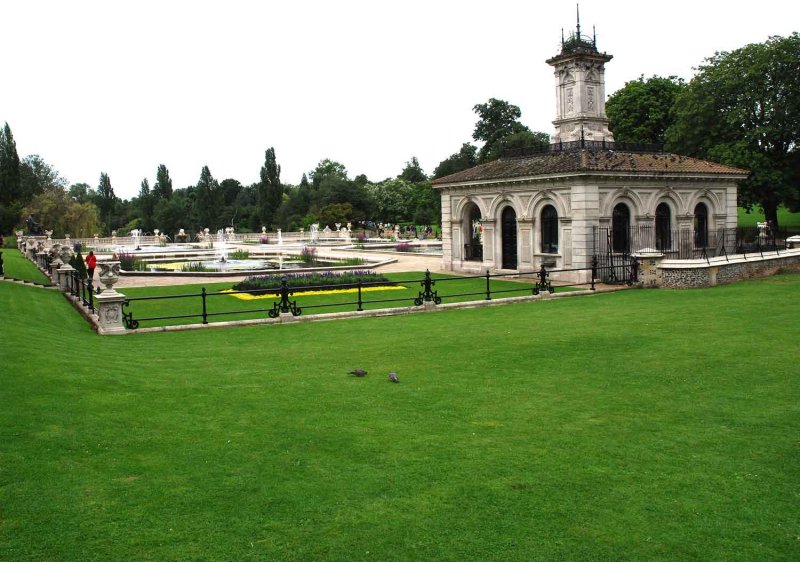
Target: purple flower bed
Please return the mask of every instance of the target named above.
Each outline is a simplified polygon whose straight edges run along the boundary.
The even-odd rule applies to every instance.
[[[280,275],[269,275],[249,276],[232,287],[236,291],[259,292],[268,292],[280,289],[284,276],[287,281],[287,285],[294,291],[299,292],[303,290],[316,290],[324,287],[337,288],[349,288],[356,287],[359,282],[371,285],[375,284],[392,285],[396,284],[384,276],[371,271],[353,271],[351,272],[329,272],[295,273]]]

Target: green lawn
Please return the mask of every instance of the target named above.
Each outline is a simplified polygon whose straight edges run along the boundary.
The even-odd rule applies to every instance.
[[[783,275],[704,290],[634,290],[572,299],[392,317],[108,337],[97,337],[59,293],[0,282],[0,560],[343,560],[795,560],[800,558],[800,375],[797,364],[800,321],[800,275]],[[363,379],[345,375],[356,366],[370,371]],[[401,384],[387,383],[387,371],[397,370]]]
[[[754,207],[748,214],[741,206],[738,210],[738,225],[741,227],[756,227],[758,222],[765,222],[765,217],[761,207]],[[778,222],[779,228],[794,231],[800,230],[800,213],[793,213],[781,205],[778,210]]]
[[[2,253],[4,277],[34,282],[41,284],[50,284],[49,278],[40,271],[31,261],[26,258],[15,248],[6,248],[0,249]]]

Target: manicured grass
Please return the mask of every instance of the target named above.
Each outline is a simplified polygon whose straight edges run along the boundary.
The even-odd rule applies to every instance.
[[[209,283],[204,285],[191,285],[160,287],[142,287],[119,289],[129,298],[175,295],[196,295],[188,297],[139,301],[132,301],[125,312],[132,312],[135,319],[189,315],[190,317],[165,320],[148,320],[140,323],[140,327],[201,323],[202,301],[199,295],[204,286],[209,294],[231,289],[232,283]],[[280,301],[280,297],[271,296],[266,299],[243,301],[229,294],[217,295],[207,297],[206,304],[210,322],[250,319],[266,317],[266,310],[271,310],[274,302]],[[391,289],[364,293],[362,295],[364,311],[390,307],[411,306],[422,289],[420,282],[424,277],[424,272],[410,272],[411,273],[386,274],[387,278],[400,284],[405,290]],[[432,289],[438,291],[444,302],[461,302],[469,300],[481,300],[485,298],[485,278],[454,278],[450,275],[440,275],[432,274],[432,278],[439,281]],[[306,315],[357,310],[357,293],[342,293],[326,295],[305,295],[300,291],[291,297]],[[528,295],[532,294],[533,282],[530,278],[511,281],[494,278],[490,282],[493,298]]]
[[[755,207],[748,213],[742,208],[738,208],[738,225],[741,227],[756,227],[758,222],[765,222],[765,217],[763,211],[760,207]],[[779,228],[794,231],[800,230],[800,213],[793,213],[782,206],[778,208],[778,222]]]
[[[573,299],[393,317],[109,337],[97,337],[58,292],[0,283],[0,558],[11,560],[521,560],[787,560],[800,558],[800,377],[797,366],[797,335],[800,331],[800,275],[786,275],[705,290],[636,290]],[[363,379],[344,374],[357,366],[370,371]],[[400,385],[386,382],[388,370],[399,372]]]
[[[4,276],[8,278],[13,278],[43,284],[50,284],[49,278],[40,271],[31,261],[26,258],[15,248],[1,248],[0,252],[2,252]]]

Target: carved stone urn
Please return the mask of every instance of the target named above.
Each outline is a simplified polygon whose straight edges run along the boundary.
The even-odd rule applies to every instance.
[[[120,272],[120,261],[104,261],[97,264],[100,268],[99,279],[106,287],[103,292],[115,292],[113,289],[113,285],[118,281]]]

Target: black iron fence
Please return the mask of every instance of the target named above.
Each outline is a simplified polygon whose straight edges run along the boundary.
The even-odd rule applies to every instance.
[[[788,231],[776,229],[771,230],[748,227],[726,228],[715,230],[700,231],[693,228],[666,229],[648,225],[625,228],[614,227],[610,228],[594,227],[594,255],[598,262],[598,267],[605,273],[601,279],[604,283],[615,283],[624,282],[634,254],[649,251],[655,251],[663,253],[665,259],[704,259],[708,261],[713,257],[750,254],[757,253],[762,256],[766,253],[777,252],[787,249],[786,239],[789,235]]]
[[[92,280],[81,276],[80,271],[75,270],[67,272],[61,274],[66,276],[66,293],[72,296],[85,307],[92,312],[96,312],[95,301],[94,297],[96,292],[99,293],[101,288],[93,286]]]
[[[195,319],[206,325],[217,318],[251,315],[255,314],[275,318],[283,314],[297,316],[310,311],[321,313],[333,308],[363,311],[367,305],[408,306],[420,307],[427,304],[438,305],[444,302],[459,302],[465,300],[491,300],[500,296],[527,295],[537,295],[544,292],[553,293],[556,289],[569,290],[583,287],[596,290],[596,280],[605,275],[596,260],[591,268],[548,270],[543,267],[537,272],[509,274],[486,274],[470,276],[438,276],[433,278],[428,270],[422,279],[393,280],[393,284],[418,286],[417,295],[394,298],[365,298],[365,289],[376,286],[385,286],[386,282],[359,282],[354,285],[355,293],[342,294],[346,299],[323,303],[305,296],[307,302],[300,306],[299,300],[304,299],[303,291],[296,291],[289,287],[285,276],[279,289],[209,292],[203,287],[199,293],[135,297],[127,297],[123,305],[123,321],[126,328],[137,329],[144,323]],[[187,300],[196,304],[191,312],[184,314],[149,316],[135,316],[133,304],[138,302],[163,301],[171,299]],[[209,301],[223,297],[245,293],[257,296],[263,295],[276,297],[267,307],[243,309],[239,308],[226,310],[215,308],[210,312]],[[480,290],[442,292],[442,288],[453,287],[455,282],[481,278]],[[499,278],[506,280],[529,281],[514,288],[492,286],[492,282]],[[634,259],[623,277],[629,283],[634,283],[637,279],[638,264]],[[341,289],[342,285],[318,285],[304,288],[304,291],[323,291]],[[568,277],[573,276],[582,272],[590,279],[585,282],[570,282]]]
[[[568,152],[586,149],[596,151],[603,151],[610,150],[641,153],[659,153],[663,151],[663,144],[639,143],[630,143],[601,140],[597,141],[581,139],[575,141],[559,142],[544,146],[513,148],[507,148],[503,150],[503,158],[510,158],[530,156],[559,152]]]
[[[4,271],[3,262],[2,252],[0,252],[0,276],[2,276],[4,275]]]

